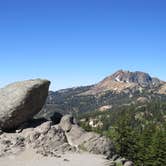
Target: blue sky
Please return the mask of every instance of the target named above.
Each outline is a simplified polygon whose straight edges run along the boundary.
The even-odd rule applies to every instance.
[[[92,84],[98,82],[106,76],[111,74],[117,70],[122,69],[134,71],[145,71],[166,81],[166,9],[166,0],[74,0],[6,0],[0,2],[0,87],[6,84],[14,81],[40,77],[50,79],[52,82],[51,89],[58,89],[76,86]]]

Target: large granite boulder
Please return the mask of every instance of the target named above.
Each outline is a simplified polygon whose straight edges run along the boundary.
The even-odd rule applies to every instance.
[[[50,83],[50,81],[46,80],[38,79],[34,79],[36,80],[31,80],[13,83],[1,89],[0,90],[0,129],[5,130],[10,130],[15,129],[21,124],[25,122],[30,119],[41,110],[43,106],[48,95],[48,91]]]

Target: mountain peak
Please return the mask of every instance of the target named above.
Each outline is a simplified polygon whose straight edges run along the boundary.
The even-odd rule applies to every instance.
[[[111,79],[114,81],[128,83],[135,83],[141,86],[145,87],[150,85],[150,87],[153,83],[153,79],[149,74],[142,72],[139,71],[133,72],[122,70],[118,70],[118,71],[114,73],[114,74],[110,76],[110,80]]]
[[[138,71],[133,72],[125,70],[119,70],[113,74],[112,75],[107,77],[103,80],[94,86],[87,92],[84,94],[94,94],[101,93],[108,90],[118,92],[122,92],[127,89],[140,89],[144,88],[153,89],[157,88],[164,83],[160,80],[158,78],[154,78],[149,75],[149,74],[144,72]]]

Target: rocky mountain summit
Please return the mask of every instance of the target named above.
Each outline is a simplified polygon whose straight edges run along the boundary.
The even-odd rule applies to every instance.
[[[149,75],[149,74],[142,72],[139,71],[133,72],[121,70],[119,70],[112,75],[107,77],[103,80],[97,84],[95,85],[86,92],[83,93],[87,95],[93,94],[94,95],[99,93],[103,93],[105,91],[110,91],[108,90],[118,93],[120,93],[126,90],[127,89],[139,90],[148,89],[154,89],[159,91],[160,87],[162,87],[162,85],[165,85],[165,82],[158,79],[159,78],[154,78]]]
[[[84,151],[96,154],[100,154],[104,155],[109,158],[111,163],[114,165],[119,162],[126,165],[130,162],[116,155],[115,148],[111,140],[102,135],[91,132],[87,132],[83,129],[77,124],[75,119],[71,115],[59,116],[59,113],[56,114],[48,120],[44,118],[37,119],[33,116],[38,113],[44,104],[47,96],[50,82],[47,80],[36,79],[27,81],[19,82],[9,85],[4,88],[0,90],[1,103],[0,110],[0,157],[11,155],[16,155],[20,152],[29,149],[34,149],[36,153],[42,154],[43,156],[60,157],[63,153],[68,152],[79,152]],[[134,164],[131,162],[130,166]]]
[[[159,85],[163,83],[163,82],[156,78],[151,77],[148,73],[141,72],[139,71],[133,72],[121,70],[118,71],[111,76],[107,78],[109,79],[109,78],[115,81],[119,82],[134,83],[139,85],[143,87],[156,87],[161,86]]]

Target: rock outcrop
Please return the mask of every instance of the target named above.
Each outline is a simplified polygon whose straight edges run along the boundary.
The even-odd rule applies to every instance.
[[[55,124],[51,121],[47,121],[40,124],[36,126],[37,123],[33,120],[30,121],[30,124],[27,125],[28,127],[23,128],[20,132],[10,133],[1,132],[0,137],[0,157],[16,154],[27,149],[32,149],[36,152],[44,156],[57,157],[61,157],[64,153],[69,152],[81,152],[86,151],[95,154],[101,154],[106,156],[108,160],[109,165],[117,166],[115,165],[117,164],[129,166],[133,166],[133,162],[127,160],[116,155],[114,146],[110,140],[105,137],[95,133],[91,132],[87,132],[76,124],[73,117],[69,115],[64,116],[59,124]],[[66,128],[61,123],[65,121],[65,126],[71,126]]]
[[[44,156],[48,156],[55,157],[60,155],[65,152],[73,150],[72,149],[72,147],[68,144],[66,139],[65,132],[61,130],[61,128],[60,127],[56,125],[52,125],[52,122],[48,121],[40,125],[40,126],[28,128],[23,129],[20,133],[4,133],[0,135],[0,157],[3,156],[12,155],[25,150],[26,149],[34,149],[35,152],[43,155]]]
[[[54,125],[52,121],[47,121],[40,124],[36,127],[36,122],[31,120],[31,124],[27,125],[28,127],[23,128],[19,132],[11,133],[7,133],[3,132],[0,136],[0,156],[16,153],[28,147],[35,149],[37,153],[39,153],[45,156],[57,156],[65,152],[70,151],[85,151],[96,154],[102,154],[108,156],[106,157],[111,157],[115,154],[115,150],[113,145],[111,141],[105,137],[95,133],[91,132],[87,132],[76,124],[73,117],[71,115],[67,115],[62,118],[60,123]],[[64,126],[63,124],[64,121]]]
[[[85,150],[86,151],[96,154],[101,154],[112,157],[115,153],[115,149],[113,143],[108,139],[104,136],[102,136],[93,132],[87,132],[83,129],[77,125],[73,117],[69,115],[65,115],[62,119],[60,123],[60,126],[65,132],[66,137],[69,144],[77,149]]]
[[[5,130],[11,130],[16,128],[20,125],[26,121],[30,119],[37,113],[41,110],[44,104],[48,94],[48,90],[50,82],[47,80],[37,79],[35,80],[31,80],[13,83],[1,89],[0,90],[0,129]]]

